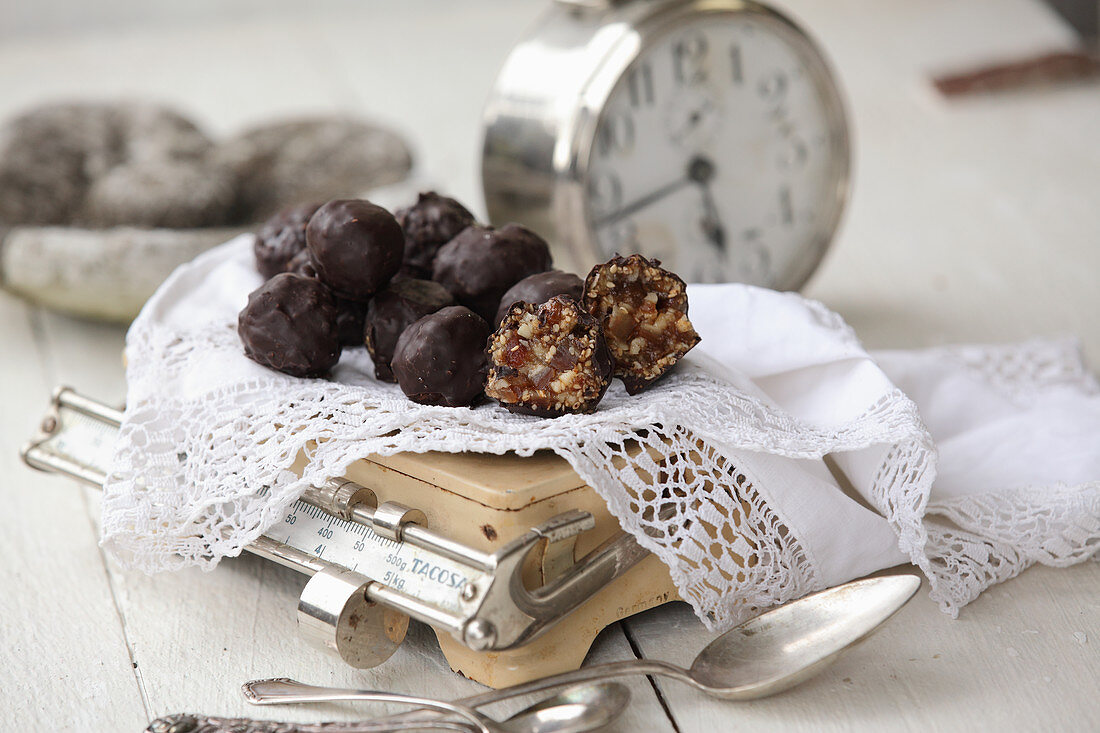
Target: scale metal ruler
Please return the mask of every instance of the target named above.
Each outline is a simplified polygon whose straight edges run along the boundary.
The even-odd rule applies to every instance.
[[[336,477],[308,490],[259,538],[245,549],[311,576],[297,607],[300,628],[308,638],[338,652],[348,663],[364,668],[381,663],[399,646],[411,617],[447,632],[475,651],[506,650],[529,642],[648,555],[629,534],[620,532],[539,588],[526,589],[520,575],[524,560],[536,547],[569,541],[595,524],[590,513],[573,510],[556,515],[489,555],[424,527],[424,513],[393,501],[379,504],[372,489]],[[64,387],[57,389],[38,435],[21,451],[25,462],[35,469],[63,474],[101,488],[105,482],[123,413]]]

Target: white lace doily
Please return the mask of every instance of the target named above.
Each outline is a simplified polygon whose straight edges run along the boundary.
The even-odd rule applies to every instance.
[[[347,350],[330,379],[298,380],[261,367],[244,358],[236,332],[236,315],[260,279],[251,266],[251,238],[242,236],[178,269],[146,306],[127,336],[129,403],[104,497],[103,543],[121,562],[152,572],[188,565],[211,567],[257,538],[308,485],[342,473],[351,462],[370,454],[437,451],[529,454],[545,447],[558,453],[603,497],[624,528],[667,564],[682,595],[710,628],[725,628],[757,609],[912,559],[931,576],[936,597],[951,611],[985,587],[1035,561],[1064,563],[1093,553],[1097,542],[1096,485],[1045,493],[1036,503],[1034,494],[976,494],[930,502],[936,453],[914,405],[867,355],[841,319],[818,304],[793,295],[737,285],[690,287],[691,317],[704,340],[669,378],[634,398],[615,382],[595,414],[547,420],[513,415],[493,405],[457,409],[414,405],[393,385],[377,382],[364,349]],[[1044,526],[1027,528],[1042,549],[1017,543],[1022,521],[1041,517]],[[315,444],[303,477],[288,471],[299,452]],[[1024,367],[1025,379],[995,373],[1028,392],[1037,373]],[[1068,367],[1055,365],[1040,372],[1062,380]],[[957,361],[973,374],[976,362],[959,351]],[[658,507],[676,509],[672,519],[658,520]],[[650,450],[626,452],[628,437]],[[1082,514],[1072,509],[1083,500],[1093,502]],[[1004,362],[978,350],[996,368]]]

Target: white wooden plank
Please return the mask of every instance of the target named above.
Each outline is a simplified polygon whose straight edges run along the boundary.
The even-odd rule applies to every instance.
[[[953,621],[927,598],[927,587],[874,635],[809,682],[772,698],[745,703],[718,701],[673,681],[659,682],[682,731],[745,730],[802,731],[841,731],[870,728],[877,731],[1095,730],[1100,720],[1095,694],[1100,687],[1100,673],[1096,645],[1100,631],[1100,567],[1092,562],[1066,569],[1034,568],[1013,580],[989,590]],[[675,613],[645,613],[630,621],[630,628],[645,656],[687,666],[710,638],[685,605]]]
[[[455,698],[485,689],[451,672],[429,628],[414,622],[404,643],[392,658],[373,670],[354,670],[329,653],[314,648],[298,637],[294,611],[305,576],[248,555],[225,561],[211,574],[194,569],[151,577],[136,572],[115,572],[114,579],[127,620],[127,629],[155,715],[183,711],[297,721],[350,720],[384,712],[386,707],[342,702],[318,706],[251,707],[245,703],[238,688],[245,680],[284,675],[315,684],[356,687]],[[620,731],[670,729],[652,691],[643,678],[630,681],[634,702],[629,716],[620,721]],[[614,627],[598,639],[589,662],[634,658],[620,630]],[[521,701],[491,710],[506,714],[525,703]]]
[[[5,512],[5,525],[0,540],[0,619],[0,699],[6,701],[3,726],[12,730],[36,730],[47,724],[56,729],[89,730],[132,729],[146,717],[141,695],[133,673],[119,615],[110,592],[97,545],[97,532],[90,522],[81,490],[73,482],[33,471],[20,463],[17,448],[31,437],[47,406],[56,362],[40,333],[33,333],[30,308],[0,292],[0,341],[5,347],[0,363],[0,473],[0,500]]]
[[[1098,152],[1092,137],[1097,95],[1087,87],[945,104],[929,92],[926,75],[964,63],[1067,45],[1071,35],[1038,3],[1016,0],[923,3],[791,0],[790,4],[823,41],[848,88],[857,131],[857,189],[845,230],[809,292],[843,313],[871,346],[906,346],[947,340],[1012,338],[1064,330],[1082,335],[1094,363],[1100,362],[1100,335],[1095,330],[1098,215],[1092,199]],[[0,49],[0,114],[62,94],[153,94],[194,112],[217,133],[278,113],[349,108],[400,122],[413,136],[430,177],[460,198],[478,200],[476,139],[480,107],[497,62],[541,3],[466,4],[453,8],[419,2],[400,7],[372,5],[335,18],[323,8],[298,17],[221,21],[215,25],[8,42]],[[742,707],[665,687],[681,731],[731,728],[734,723],[797,729],[865,727],[1095,728],[1098,569],[1093,564],[1060,572],[1040,568],[990,592],[952,624],[923,598],[824,677],[786,696]],[[36,517],[55,507],[67,518],[0,537],[6,560],[0,571],[0,611],[9,622],[0,633],[3,689],[35,689],[15,710],[25,729],[39,726],[134,729],[144,715],[116,618],[112,627],[110,595],[81,506],[69,507],[70,485],[18,469],[7,454],[29,432],[51,385],[39,366],[5,356],[0,362],[4,399],[5,476],[31,476],[7,507],[28,506]],[[246,677],[288,673],[314,681],[408,684],[405,689],[443,694],[474,686],[449,674],[426,634],[415,634],[396,659],[371,673],[355,673],[306,650],[293,634],[293,606],[301,579],[257,560],[240,559],[207,574],[195,572],[152,578],[124,572],[111,573],[141,675],[158,714],[186,709],[231,714],[255,713],[236,698],[235,685]],[[77,386],[110,400],[121,394],[116,357],[121,337],[100,328],[46,318],[49,333],[74,346],[58,359]],[[659,609],[630,624],[647,654],[686,662],[709,638],[683,609]],[[84,588],[78,611],[95,622],[73,626],[56,588]],[[642,689],[643,704],[620,730],[646,730],[662,718]],[[31,650],[12,630],[33,627],[44,616],[57,626]],[[70,681],[95,678],[100,704],[81,708]],[[28,341],[5,310],[0,332],[14,349]],[[618,658],[628,653],[617,631],[601,641],[598,653]],[[26,580],[26,566],[40,576],[29,596],[11,589]],[[452,84],[447,70],[458,58],[470,83]],[[379,39],[372,26],[400,29]],[[327,710],[300,711],[304,720]],[[36,566],[16,561],[44,557]]]

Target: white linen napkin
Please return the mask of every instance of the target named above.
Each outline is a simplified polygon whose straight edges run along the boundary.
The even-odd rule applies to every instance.
[[[868,355],[838,315],[797,295],[738,285],[690,286],[691,317],[703,339],[675,372],[641,395],[631,397],[615,382],[596,413],[549,420],[513,415],[492,404],[457,409],[414,405],[393,385],[377,382],[364,349],[347,349],[330,379],[297,379],[260,367],[244,357],[236,332],[236,315],[260,280],[252,265],[250,235],[214,249],[176,271],[146,306],[127,334],[128,404],[104,498],[103,544],[119,561],[151,572],[186,565],[212,566],[257,538],[308,485],[340,474],[358,457],[407,451],[558,452],[605,500],[624,528],[667,564],[681,593],[709,628],[727,628],[753,611],[883,568],[912,560],[930,576],[934,597],[952,614],[991,583],[1010,577],[1031,563],[1068,564],[1092,556],[1100,541],[1100,395],[1072,346],[1061,342]],[[303,477],[287,470],[300,450],[320,438]],[[627,435],[649,450],[627,451]],[[938,478],[933,435],[942,451]]]

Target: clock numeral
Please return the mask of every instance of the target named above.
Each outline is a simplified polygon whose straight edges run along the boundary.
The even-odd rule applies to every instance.
[[[768,74],[760,79],[757,85],[757,92],[764,101],[770,104],[780,104],[783,100],[786,94],[789,82],[787,74],[781,70],[777,70]]]
[[[617,210],[622,205],[622,188],[620,180],[615,173],[608,171],[599,171],[591,173],[587,187],[590,212],[594,218],[599,218]]]
[[[807,162],[809,155],[809,146],[800,138],[793,136],[783,142],[783,145],[778,156],[778,166],[781,170],[790,171],[802,168]]]
[[[652,70],[648,63],[643,63],[629,73],[627,81],[631,106],[639,109],[642,105],[651,106],[655,103],[655,94]]]
[[[704,65],[706,60],[708,49],[707,39],[700,32],[674,43],[673,52],[674,75],[677,82],[681,84],[696,84],[706,80],[706,69]]]
[[[730,48],[732,82],[740,86],[744,82],[741,46],[735,45]]]
[[[612,153],[627,154],[633,149],[635,138],[635,131],[633,119],[627,113],[617,112],[610,112],[600,126],[597,133],[597,151],[599,156],[606,157]]]
[[[794,224],[794,214],[791,190],[787,185],[780,188],[778,196],[779,202],[779,210],[780,222],[788,227]]]

